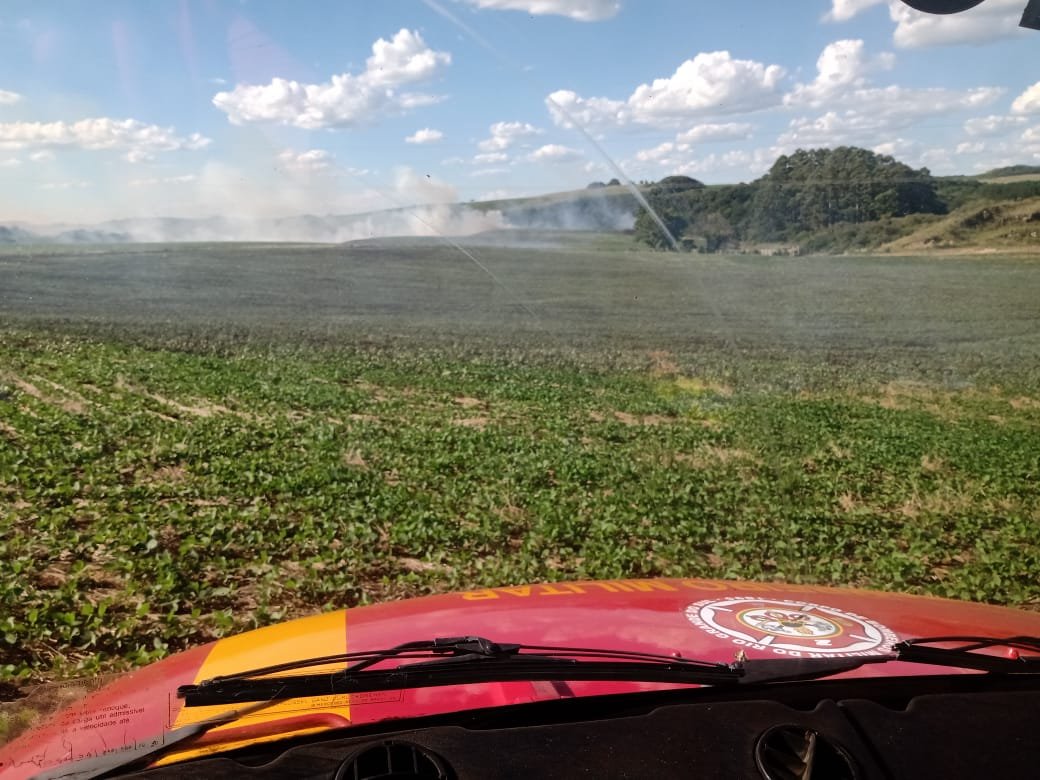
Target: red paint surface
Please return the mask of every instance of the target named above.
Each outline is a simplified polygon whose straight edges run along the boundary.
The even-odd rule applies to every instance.
[[[700,580],[622,581],[523,586],[451,594],[351,609],[346,614],[348,652],[390,647],[403,642],[444,636],[481,635],[495,641],[605,648],[670,654],[729,663],[741,649],[751,658],[781,658],[780,647],[735,642],[733,636],[713,634],[686,616],[691,604],[728,601],[742,597],[771,603],[716,613],[720,621],[737,626],[738,614],[748,620],[782,618],[786,607],[775,602],[793,601],[821,607],[804,607],[815,620],[789,616],[773,643],[812,646],[813,636],[826,637],[832,650],[842,642],[861,642],[847,635],[867,633],[862,626],[884,628],[885,643],[875,652],[886,652],[888,640],[932,635],[973,634],[996,636],[1040,635],[1040,614],[984,605],[913,596],[796,585]],[[182,653],[126,676],[0,750],[0,777],[25,778],[40,770],[160,735],[169,728],[181,706],[174,693],[178,685],[192,682],[212,645]],[[350,723],[358,724],[560,697],[636,691],[668,687],[653,684],[576,682],[563,685],[520,683],[470,685],[365,694],[350,698]],[[934,667],[888,664],[869,665],[848,675],[862,677],[935,673]],[[300,641],[299,658],[323,654],[322,649]],[[308,723],[330,726],[316,709]],[[114,720],[105,713],[135,713]]]

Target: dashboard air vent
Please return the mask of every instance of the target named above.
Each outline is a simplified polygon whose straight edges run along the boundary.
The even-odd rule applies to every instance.
[[[335,780],[449,780],[452,776],[445,763],[433,753],[417,745],[405,742],[391,741],[367,747],[354,755],[341,766],[335,776]]]
[[[857,774],[850,759],[843,750],[813,730],[791,725],[772,727],[761,736],[756,746],[756,763],[765,780],[854,780]]]

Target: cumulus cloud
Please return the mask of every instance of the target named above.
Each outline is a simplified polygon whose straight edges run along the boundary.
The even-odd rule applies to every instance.
[[[539,135],[544,131],[528,123],[516,121],[510,122],[496,122],[490,126],[490,137],[478,143],[478,148],[483,152],[500,152],[510,148],[520,140]]]
[[[903,3],[892,0],[890,4],[890,16],[897,26],[892,37],[896,45],[905,48],[915,48],[959,44],[981,44],[1022,34],[1023,30],[1018,25],[1024,5],[1023,0],[989,0],[965,12],[951,15],[937,15],[918,12]]]
[[[350,127],[369,122],[381,116],[398,114],[439,101],[439,96],[416,92],[399,91],[399,87],[435,78],[451,61],[451,55],[428,47],[418,32],[402,28],[390,41],[380,38],[374,43],[364,71],[358,74],[345,73],[332,76],[330,81],[318,84],[305,84],[277,77],[265,85],[237,85],[233,90],[218,92],[213,99],[213,104],[227,115],[231,123],[269,122],[307,129]]]
[[[23,98],[21,94],[11,91],[0,89],[0,105],[10,105],[21,101]]]
[[[1017,114],[1030,114],[1040,112],[1040,82],[1037,82],[1028,88],[1013,101],[1012,106],[1012,111]]]
[[[990,115],[988,116],[971,118],[964,123],[964,130],[967,135],[973,137],[987,137],[999,135],[1008,130],[1022,125],[1027,121],[1025,117],[1017,116]]]
[[[535,15],[559,15],[585,22],[598,21],[610,18],[617,14],[621,6],[620,0],[467,0],[471,5],[484,9],[523,11]]]
[[[888,0],[832,0],[832,8],[824,17],[825,21],[840,22],[848,21],[863,11],[874,6],[884,4]]]
[[[44,149],[30,153],[29,155],[29,159],[34,162],[49,162],[54,160],[55,156],[52,151]]]
[[[506,162],[509,158],[509,154],[504,152],[483,152],[474,156],[473,161],[474,164],[483,165]]]
[[[754,129],[750,123],[708,123],[696,125],[688,130],[678,134],[676,141],[681,144],[698,144],[748,139]]]
[[[444,133],[439,130],[428,128],[423,128],[410,135],[405,138],[405,142],[411,144],[417,144],[417,145],[434,143],[443,139]]]
[[[17,158],[12,157],[10,158],[0,159],[0,168],[12,168],[20,166],[23,162]]]
[[[832,110],[818,117],[801,117],[791,120],[788,131],[779,137],[778,143],[785,146],[830,146],[847,143],[869,143],[880,135],[905,128],[925,118],[975,109],[991,104],[1004,93],[1000,88],[984,87],[961,90],[941,88],[910,88],[899,86],[853,90],[844,101],[858,107],[842,111]]]
[[[152,158],[155,153],[163,152],[204,149],[212,141],[197,133],[186,136],[178,135],[173,128],[147,124],[131,119],[92,118],[71,122],[58,121],[49,123],[33,122],[0,123],[0,148],[45,150],[56,148],[72,148],[88,150],[122,150],[129,162],[140,162]]]
[[[1024,33],[1018,24],[1025,3],[1021,0],[989,0],[967,11],[958,14],[944,15],[929,14],[916,11],[899,0],[832,0],[832,8],[824,17],[827,21],[844,22],[875,5],[888,4],[890,18],[896,24],[892,39],[898,47],[915,48],[960,44],[982,44]]]
[[[892,68],[895,57],[890,53],[883,53],[873,57],[867,55],[863,39],[846,39],[830,43],[822,51],[817,61],[817,75],[813,82],[796,86],[784,99],[785,105],[804,105],[819,107],[852,88],[864,86],[870,72]]]
[[[314,149],[301,152],[297,152],[291,149],[285,149],[276,156],[280,167],[291,172],[304,173],[312,173],[329,169],[332,163],[333,155],[326,150]]]
[[[576,160],[582,156],[580,151],[569,147],[557,144],[545,144],[529,154],[527,159],[533,162],[540,162],[561,163]]]
[[[771,107],[781,102],[781,84],[786,71],[778,65],[766,65],[757,61],[734,59],[728,51],[701,52],[692,59],[684,61],[671,76],[638,86],[625,101],[601,97],[585,98],[570,90],[559,90],[549,95],[547,105],[556,123],[568,127],[570,116],[587,128],[603,129],[634,125],[657,127],[674,127],[694,117],[750,112]]]

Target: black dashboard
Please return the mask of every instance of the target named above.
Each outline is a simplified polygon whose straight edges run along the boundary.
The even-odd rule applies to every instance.
[[[1040,778],[1040,683],[1023,678],[974,675],[954,677],[879,678],[764,686],[756,691],[693,690],[543,702],[384,725],[381,729],[356,729],[128,775],[143,778],[351,778],[672,778],[932,778]]]

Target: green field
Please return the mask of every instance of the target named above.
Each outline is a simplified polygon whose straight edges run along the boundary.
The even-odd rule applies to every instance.
[[[476,262],[449,246],[425,240],[364,242],[345,246],[161,246],[84,250],[26,248],[0,257],[0,679],[52,679],[141,663],[201,641],[309,612],[449,589],[558,579],[665,575],[758,578],[891,589],[1037,607],[1040,591],[1040,263],[1030,258],[757,258],[645,254],[614,238],[546,236],[517,247],[489,237],[467,242]]]

